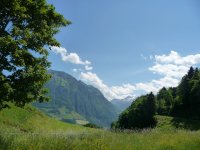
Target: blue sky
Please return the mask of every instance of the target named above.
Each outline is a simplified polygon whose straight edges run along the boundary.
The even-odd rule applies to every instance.
[[[181,77],[186,71],[190,65],[198,66],[200,62],[200,2],[197,0],[156,0],[152,1],[146,0],[100,0],[58,0],[60,1],[50,0],[48,2],[53,4],[58,12],[62,14],[73,23],[69,26],[61,29],[60,33],[55,36],[61,44],[61,47],[67,51],[63,53],[58,48],[50,53],[49,59],[52,63],[52,69],[64,71],[89,84],[91,84],[99,88],[108,99],[117,98],[122,98],[128,95],[136,96],[142,93],[148,92],[151,90],[156,92],[161,86],[176,86]],[[75,57],[79,57],[79,61],[71,60]],[[86,65],[90,69],[83,69]],[[177,71],[182,73],[176,76]],[[64,55],[69,56],[62,59]],[[88,60],[91,64],[85,62]],[[171,84],[165,84],[166,82]],[[177,59],[177,61],[172,60]]]

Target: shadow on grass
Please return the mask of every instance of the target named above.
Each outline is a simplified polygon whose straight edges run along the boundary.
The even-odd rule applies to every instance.
[[[171,122],[173,125],[174,126],[177,128],[181,128],[191,130],[199,130],[200,128],[200,120],[187,119],[183,118],[174,117]]]
[[[0,137],[0,149],[3,150],[8,150],[9,149],[9,145],[10,145],[12,140],[9,140],[9,142],[7,141],[6,140],[1,134]]]

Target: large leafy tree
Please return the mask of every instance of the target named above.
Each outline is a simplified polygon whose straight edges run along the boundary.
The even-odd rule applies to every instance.
[[[37,100],[41,102],[47,100],[47,98],[45,95],[46,91],[43,87],[44,83],[50,78],[50,75],[46,72],[50,64],[47,60],[48,52],[46,48],[50,46],[59,46],[59,44],[54,37],[60,27],[70,24],[62,15],[56,12],[54,7],[46,2],[46,0],[1,0],[0,3],[0,109],[6,106],[4,102],[9,101],[19,106],[24,106],[26,103],[34,101],[32,100]]]

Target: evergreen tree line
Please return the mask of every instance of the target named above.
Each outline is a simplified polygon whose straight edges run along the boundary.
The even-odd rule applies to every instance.
[[[111,128],[129,129],[140,128],[152,127],[156,125],[156,120],[154,116],[157,114],[160,115],[179,117],[194,119],[200,119],[200,69],[191,67],[186,75],[182,79],[177,87],[173,87],[167,88],[163,87],[155,96],[152,92],[149,94],[138,97],[132,104],[131,106],[121,113],[119,117],[117,122],[112,123]]]

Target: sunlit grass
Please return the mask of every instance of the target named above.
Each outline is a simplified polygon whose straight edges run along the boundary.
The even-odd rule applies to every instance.
[[[33,133],[15,134],[16,135],[10,134],[1,134],[0,143],[2,149],[45,149],[71,149],[76,150],[82,149],[89,150],[100,149],[105,150],[103,149],[114,150],[112,149],[119,150],[152,150],[166,150],[170,149],[175,150],[199,150],[200,146],[200,132],[198,131],[171,130],[166,132],[167,131],[156,130],[135,132],[125,133],[121,132],[117,133],[108,131],[99,131],[101,130],[95,131],[85,133],[79,133],[75,132],[75,134],[66,132],[67,133],[45,133],[37,134]]]
[[[139,131],[133,131],[129,130],[123,131],[112,131],[100,129],[94,129],[86,128],[81,126],[64,123],[48,117],[39,112],[35,109],[31,107],[27,107],[23,109],[12,106],[12,108],[4,110],[0,112],[0,150],[68,150],[134,150],[200,150],[200,131],[196,131],[182,130],[174,128],[170,123],[173,118],[167,117],[162,117],[158,116],[159,120],[158,128],[154,129],[150,129]]]

